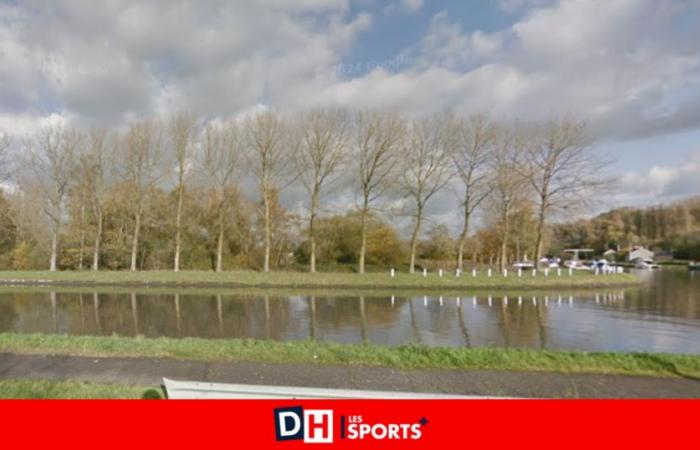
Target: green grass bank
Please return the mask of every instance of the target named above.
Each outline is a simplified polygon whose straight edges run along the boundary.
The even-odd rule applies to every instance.
[[[35,380],[29,379],[0,379],[0,399],[138,399],[143,398],[147,391],[151,394],[156,391],[161,396],[157,389],[125,385],[94,383],[75,381]]]
[[[441,277],[434,272],[425,277],[421,274],[397,273],[394,278],[387,273],[325,273],[279,272],[264,273],[252,271],[213,272],[209,271],[142,271],[138,272],[116,271],[66,271],[60,272],[38,271],[0,271],[0,284],[12,285],[92,286],[152,287],[228,287],[267,288],[374,289],[429,289],[433,290],[480,289],[592,288],[612,287],[632,285],[642,282],[639,278],[630,274],[595,275],[589,272],[575,272],[571,277],[565,269],[559,277],[555,271],[546,276],[541,271],[535,276],[528,272],[519,277],[517,272],[509,271],[508,276],[495,272],[489,277],[483,269],[474,277],[470,272],[457,277],[452,272]]]
[[[281,342],[253,340],[227,340],[186,338],[180,339],[79,336],[1,333],[0,338],[0,352],[75,355],[101,357],[119,356],[124,357],[167,358],[212,361],[240,361],[371,366],[404,369],[432,368],[439,369],[529,371],[572,373],[624,374],[675,377],[700,377],[700,356],[671,354],[593,352],[482,348],[474,349],[441,347],[433,348],[416,345],[393,347],[323,343],[312,341]]]

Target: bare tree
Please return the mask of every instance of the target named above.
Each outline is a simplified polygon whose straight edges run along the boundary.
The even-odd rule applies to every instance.
[[[401,140],[405,131],[405,124],[400,118],[394,115],[382,115],[378,113],[361,112],[356,115],[353,125],[354,144],[356,152],[359,185],[362,198],[360,207],[361,235],[361,240],[358,269],[359,273],[364,273],[367,242],[367,219],[372,203],[380,197],[389,185],[398,162],[397,153]]]
[[[80,175],[85,195],[95,223],[95,233],[93,247],[92,270],[97,271],[99,267],[104,224],[104,204],[109,191],[113,185],[113,175],[115,151],[115,144],[111,137],[106,129],[91,129],[83,153],[80,159]]]
[[[285,134],[287,130],[287,125],[279,115],[272,111],[262,111],[247,119],[244,125],[247,142],[247,163],[258,182],[264,210],[263,218],[264,224],[264,272],[270,272],[270,258],[272,243],[272,214],[274,195],[281,186],[289,183],[293,176],[292,165],[293,147],[285,142]]]
[[[539,264],[542,255],[544,234],[547,221],[551,213],[570,211],[584,207],[591,201],[593,195],[608,183],[601,174],[607,163],[591,146],[592,142],[588,133],[585,122],[567,118],[550,120],[536,127],[533,134],[526,147],[526,162],[524,174],[535,193],[537,212],[537,230],[535,250],[535,264]]]
[[[457,174],[464,189],[464,196],[462,202],[464,221],[458,244],[457,266],[461,271],[463,268],[464,248],[468,237],[472,215],[492,191],[492,186],[489,180],[489,165],[493,156],[492,149],[495,137],[495,126],[486,115],[478,114],[463,120],[456,121],[457,131],[457,144],[453,159]]]
[[[499,267],[501,271],[505,270],[508,260],[508,244],[511,236],[512,216],[518,203],[523,197],[523,189],[526,185],[526,180],[519,172],[520,159],[524,143],[524,139],[521,131],[513,127],[499,126],[493,151],[492,168],[492,191],[494,204],[500,220],[500,234],[501,239],[500,246]]]
[[[137,271],[137,259],[140,235],[146,198],[150,192],[156,185],[161,175],[160,165],[162,157],[162,132],[160,124],[148,121],[131,124],[123,144],[124,154],[124,163],[126,180],[130,183],[133,189],[132,203],[134,224],[132,240],[130,271]]]
[[[205,128],[201,158],[201,171],[205,178],[205,183],[215,191],[216,200],[218,233],[217,238],[216,272],[222,272],[222,263],[224,240],[226,203],[226,189],[232,181],[233,176],[238,166],[243,143],[241,126],[233,121],[221,124],[210,124]]]
[[[34,185],[39,189],[44,200],[43,210],[49,220],[51,227],[51,245],[50,270],[56,272],[57,268],[60,240],[60,232],[63,219],[64,205],[69,185],[74,174],[75,156],[82,137],[76,130],[57,126],[40,130],[35,137],[28,142],[26,152],[28,172]]]
[[[191,165],[194,147],[194,138],[196,130],[196,120],[193,115],[183,114],[177,114],[171,118],[168,128],[170,143],[176,165],[177,179],[176,191],[177,201],[175,225],[174,271],[178,272],[180,268],[181,239],[182,229],[182,216],[185,193],[189,166]]]
[[[328,182],[333,182],[333,177],[346,157],[347,140],[345,135],[347,123],[347,115],[341,110],[330,110],[314,109],[301,116],[299,124],[300,140],[298,155],[296,161],[302,183],[309,194],[309,221],[308,234],[310,250],[309,272],[316,272],[316,242],[315,223],[319,210],[322,190]]]
[[[402,190],[414,201],[413,220],[413,229],[411,234],[409,271],[414,274],[417,244],[428,201],[448,184],[452,175],[450,164],[456,142],[454,134],[454,128],[449,126],[450,116],[442,113],[429,118],[414,120],[410,125],[407,138],[403,141],[400,157],[402,161],[402,173],[398,180]]]

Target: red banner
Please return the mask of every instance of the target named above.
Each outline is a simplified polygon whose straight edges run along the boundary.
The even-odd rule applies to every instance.
[[[531,447],[560,449],[574,446],[629,448],[633,446],[667,448],[673,445],[696,446],[698,431],[695,427],[700,416],[700,401],[406,401],[264,401],[238,400],[234,401],[2,401],[0,405],[3,442],[27,448],[54,448],[58,443],[75,448],[214,448],[297,448],[309,446],[317,448],[347,447],[360,448],[475,448]]]

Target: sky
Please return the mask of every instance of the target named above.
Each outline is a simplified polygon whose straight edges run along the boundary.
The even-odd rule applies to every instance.
[[[20,138],[47,124],[118,125],[187,109],[207,119],[227,118],[265,107],[291,112],[311,106],[342,106],[397,111],[412,117],[449,109],[461,114],[485,112],[499,119],[532,120],[559,115],[576,116],[588,121],[598,149],[614,160],[609,172],[618,182],[614,193],[605,198],[605,207],[648,205],[700,194],[700,0],[280,0],[42,1],[0,0],[0,132]],[[433,213],[448,218],[457,206],[445,197],[436,200]]]

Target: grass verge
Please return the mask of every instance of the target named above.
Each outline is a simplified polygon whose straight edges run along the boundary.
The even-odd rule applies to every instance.
[[[1,333],[0,338],[0,352],[78,355],[100,357],[120,356],[124,357],[171,358],[210,361],[244,361],[284,363],[330,364],[387,367],[401,369],[450,369],[473,370],[540,371],[567,373],[596,373],[683,377],[700,377],[700,356],[671,354],[562,351],[485,348],[472,349],[440,347],[436,348],[414,345],[395,347],[325,343],[310,341],[283,342],[252,340],[227,340],[188,338],[181,339],[79,336]]]
[[[0,379],[0,398],[5,399],[139,399],[143,397],[145,392],[158,392],[154,390],[136,386],[68,381],[21,379]]]
[[[571,277],[566,270],[559,277],[554,271],[547,276],[540,272],[537,276],[527,273],[519,278],[512,270],[506,278],[501,273],[489,277],[483,270],[474,278],[471,273],[456,277],[453,273],[440,277],[434,272],[425,277],[420,274],[397,273],[393,279],[388,273],[322,273],[278,272],[264,273],[252,271],[213,272],[207,271],[157,271],[127,272],[123,271],[85,272],[70,271],[60,272],[36,271],[0,271],[0,284],[14,284],[72,286],[88,285],[93,286],[146,286],[153,287],[172,286],[281,288],[329,288],[338,289],[379,288],[462,289],[466,288],[479,289],[523,289],[561,287],[565,288],[588,287],[610,287],[636,284],[640,282],[639,278],[631,274],[595,275],[589,272],[575,272]]]

